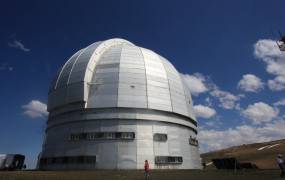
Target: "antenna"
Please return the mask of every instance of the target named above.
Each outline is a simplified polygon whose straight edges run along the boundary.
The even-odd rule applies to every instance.
[[[278,31],[280,38],[282,38],[282,34],[280,30],[278,30]]]
[[[278,33],[280,37],[279,40],[277,40],[275,41],[280,51],[285,51],[285,35],[284,37],[279,29],[278,32]],[[273,32],[272,33],[274,36]]]

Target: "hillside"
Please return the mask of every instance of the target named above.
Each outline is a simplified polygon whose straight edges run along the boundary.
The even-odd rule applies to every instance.
[[[277,154],[282,154],[284,157],[285,153],[285,139],[281,139],[283,140],[278,140],[269,142],[259,143],[249,144],[231,147],[226,149],[201,154],[201,157],[206,164],[208,164],[207,168],[213,168],[213,165],[209,165],[211,161],[211,159],[215,158],[228,157],[233,157],[237,158],[240,162],[250,162],[256,164],[259,168],[264,169],[274,169],[278,168],[276,164],[276,158]]]

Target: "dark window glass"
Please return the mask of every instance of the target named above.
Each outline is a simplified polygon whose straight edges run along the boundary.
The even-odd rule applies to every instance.
[[[58,157],[56,158],[55,159],[55,163],[58,164],[62,164],[63,162],[63,157]]]
[[[64,164],[68,163],[68,157],[63,157],[63,162]]]
[[[41,165],[50,164],[76,164],[74,163],[83,164],[92,164],[96,163],[96,156],[66,156],[62,157],[58,157],[46,158],[42,158],[40,159],[40,163]]]
[[[75,156],[66,157],[68,158],[68,164],[73,164],[77,163],[77,157]]]
[[[122,137],[122,133],[121,132],[117,132],[115,135],[115,136],[117,139]]]
[[[77,163],[84,163],[84,156],[78,156],[77,159]]]
[[[153,137],[154,141],[159,141],[163,142],[167,141],[167,134],[155,133]]]

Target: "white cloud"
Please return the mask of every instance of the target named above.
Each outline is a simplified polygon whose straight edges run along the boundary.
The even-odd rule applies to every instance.
[[[276,76],[275,77],[275,78],[267,82],[269,88],[274,91],[278,91],[285,90],[285,53],[280,51],[275,41],[267,39],[262,39],[264,40],[259,40],[254,46],[254,52],[255,56],[265,62],[266,66],[266,71],[271,74]]]
[[[254,53],[258,58],[262,59],[278,57],[282,56],[283,53],[281,52],[280,51],[275,41],[270,39],[260,39],[262,40],[258,40],[254,46]]]
[[[13,67],[11,66],[7,63],[4,63],[0,64],[0,71],[4,71],[8,70],[9,71],[13,71]]]
[[[27,104],[22,106],[22,107],[24,111],[23,113],[28,116],[32,118],[39,118],[46,117],[48,114],[47,109],[47,105],[37,100],[33,100],[31,101]]]
[[[215,89],[209,93],[214,97],[215,97],[219,100],[220,104],[220,107],[223,107],[225,109],[231,109],[238,108],[239,106],[239,104],[237,102],[240,100],[241,96],[238,96],[226,91],[223,91],[216,87],[217,88],[213,88]]]
[[[274,106],[285,106],[285,98],[283,99],[282,99],[274,103]]]
[[[205,102],[207,105],[208,106],[213,106],[213,103],[211,98],[209,97],[208,96],[205,100]]]
[[[280,120],[270,123],[266,123],[263,127],[255,127],[247,125],[243,125],[228,129],[224,130],[207,130],[202,128],[198,133],[198,137],[200,145],[201,152],[206,152],[225,148],[238,145],[245,144],[261,142],[274,140],[281,139],[285,137],[285,120]]]
[[[254,123],[252,124],[260,124],[265,122],[269,122],[271,121],[278,116],[279,112],[278,109],[274,108],[267,104],[262,102],[257,102],[259,103],[254,103],[253,105],[249,105],[245,110],[242,110],[242,115],[249,119]]]
[[[15,48],[21,50],[25,52],[29,52],[31,50],[27,48],[26,48],[23,43],[18,40],[14,40],[13,42],[9,42],[8,45],[13,48]]]
[[[239,88],[245,91],[250,92],[257,92],[259,90],[264,88],[264,84],[261,80],[261,79],[256,76],[252,74],[245,74],[239,82],[238,85]]]
[[[181,75],[184,80],[184,81],[189,89],[192,95],[196,96],[200,94],[201,93],[207,92],[208,90],[206,83],[206,79],[202,74],[198,73],[194,73],[193,75],[185,74],[181,74]]]
[[[194,108],[194,113],[196,117],[199,117],[203,118],[208,119],[214,116],[216,113],[215,109],[205,106],[201,105],[195,105]]]
[[[189,88],[192,95],[196,96],[200,94],[200,93],[209,92],[211,96],[217,98],[219,102],[219,106],[225,109],[238,109],[239,111],[239,106],[238,101],[245,96],[241,94],[239,95],[235,95],[229,92],[221,90],[219,88],[216,84],[212,82],[210,78],[200,73],[194,73],[193,75],[183,74],[181,74],[182,78]],[[211,104],[212,103],[211,99],[207,98],[205,100],[207,104]]]
[[[276,91],[278,91],[285,90],[285,76],[278,76],[276,77],[272,80],[268,80],[268,86],[271,90]]]

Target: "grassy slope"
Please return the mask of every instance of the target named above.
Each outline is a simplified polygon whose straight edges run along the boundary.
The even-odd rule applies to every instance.
[[[218,151],[201,154],[202,159],[207,163],[207,162],[211,162],[211,159],[215,158],[224,157],[236,157],[239,161],[256,163],[255,164],[260,168],[265,169],[273,169],[278,168],[276,164],[276,158],[277,154],[281,154],[285,155],[285,139],[281,140],[280,140],[262,143],[258,143],[233,147],[226,149]],[[275,144],[279,144],[281,145],[268,149],[266,148],[262,150],[258,151],[257,149],[264,146],[269,145],[273,145]]]
[[[19,171],[17,172],[0,172],[0,180],[82,180],[80,179],[89,180],[144,180],[143,171]],[[191,179],[196,180],[241,180],[239,179],[248,180],[277,180],[279,176],[279,171],[275,170],[269,170],[247,171],[249,172],[241,171],[235,173],[232,171],[209,170],[205,171],[197,170],[164,170],[162,171],[155,171],[151,172],[150,180],[187,180]]]

